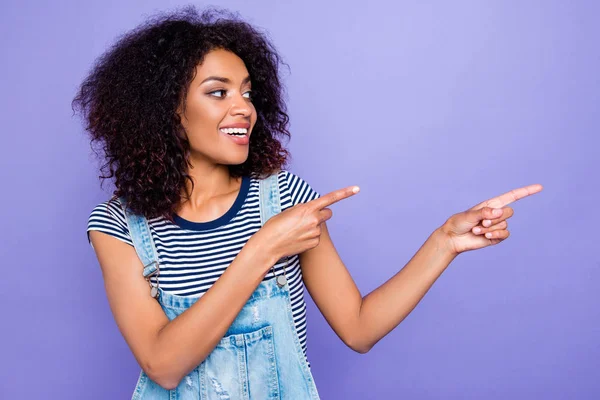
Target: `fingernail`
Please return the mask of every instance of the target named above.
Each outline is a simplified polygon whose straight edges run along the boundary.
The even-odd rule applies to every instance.
[[[493,209],[493,214],[497,216],[501,215],[502,211],[501,209],[495,209],[494,211]]]
[[[491,238],[492,237],[492,233],[490,232],[489,232],[484,235],[488,238]]]
[[[351,190],[355,193],[358,193],[360,190],[361,189],[357,186],[356,186]]]
[[[481,228],[477,227],[473,229],[474,233],[478,234],[481,233]]]

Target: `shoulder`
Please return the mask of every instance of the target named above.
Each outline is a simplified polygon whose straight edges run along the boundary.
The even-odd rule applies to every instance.
[[[299,174],[286,170],[280,170],[278,173],[278,181],[282,197],[288,197],[288,195],[292,205],[308,202],[320,197],[320,194],[304,179]]]
[[[107,223],[121,223],[126,225],[125,219],[125,215],[120,202],[118,198],[112,198],[114,199],[107,200],[95,206],[90,213],[88,220],[88,222],[99,221],[104,221]]]
[[[89,214],[87,228],[89,242],[89,231],[94,230],[101,231],[117,238],[131,245],[133,245],[129,235],[129,230],[127,225],[126,218],[119,199],[113,198],[114,199],[107,200],[95,206]]]

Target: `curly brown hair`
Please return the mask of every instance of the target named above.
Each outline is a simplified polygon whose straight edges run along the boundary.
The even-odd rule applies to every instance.
[[[179,10],[155,16],[119,38],[115,44],[96,60],[89,74],[82,83],[72,103],[72,109],[82,115],[91,139],[92,149],[97,142],[104,154],[97,154],[106,161],[101,167],[100,180],[115,177],[113,199],[124,196],[131,211],[149,218],[164,217],[172,221],[172,216],[181,199],[181,192],[187,180],[194,184],[188,173],[190,147],[176,110],[184,102],[197,65],[201,64],[206,54],[216,48],[231,51],[243,60],[252,80],[253,102],[258,116],[250,140],[248,159],[242,164],[228,166],[231,177],[268,175],[280,169],[288,162],[290,155],[276,136],[291,136],[287,128],[289,122],[279,75],[279,64],[284,64],[267,37],[235,14],[225,10],[212,8],[199,12],[192,5]]]

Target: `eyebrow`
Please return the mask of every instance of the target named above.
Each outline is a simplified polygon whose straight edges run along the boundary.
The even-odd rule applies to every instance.
[[[201,85],[205,83],[205,82],[212,81],[212,80],[221,82],[226,83],[231,83],[231,80],[227,78],[218,76],[209,76],[200,83]],[[250,82],[250,76],[247,76],[242,82],[242,84],[246,84],[246,83]]]

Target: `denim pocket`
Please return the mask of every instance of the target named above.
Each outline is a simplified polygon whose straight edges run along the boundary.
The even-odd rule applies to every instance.
[[[224,337],[200,366],[200,383],[203,400],[254,399],[280,399],[278,373],[274,348],[273,331],[272,327],[268,325],[262,328],[246,333],[236,334]]]

